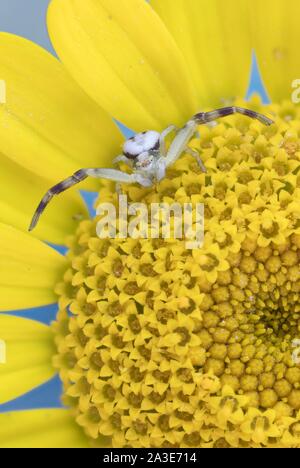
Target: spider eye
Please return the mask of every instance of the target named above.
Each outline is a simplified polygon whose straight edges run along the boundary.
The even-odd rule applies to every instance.
[[[126,141],[123,147],[123,154],[130,159],[134,159],[138,157],[141,153],[153,150],[158,150],[160,146],[160,134],[155,131],[148,131],[141,133],[137,134]]]

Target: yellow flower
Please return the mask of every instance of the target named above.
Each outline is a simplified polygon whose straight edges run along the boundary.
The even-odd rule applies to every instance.
[[[245,422],[241,424],[241,429],[243,436],[248,435],[249,439],[253,441],[258,444],[263,444],[264,446],[268,446],[269,438],[276,438],[280,437],[281,433],[280,428],[274,424],[274,421],[276,416],[276,412],[272,410],[268,410],[263,413],[256,409],[250,408],[246,414],[245,418]]]
[[[8,102],[0,107],[1,182],[0,267],[1,312],[49,304],[59,298],[59,313],[52,329],[31,320],[0,314],[1,338],[8,344],[8,362],[0,367],[0,403],[14,399],[49,379],[58,370],[64,385],[64,401],[70,409],[26,411],[0,414],[0,446],[41,446],[228,447],[299,446],[300,367],[292,361],[292,343],[299,331],[299,246],[299,149],[300,113],[296,106],[279,101],[288,98],[300,65],[299,53],[298,2],[233,0],[226,4],[220,0],[152,0],[151,5],[143,0],[52,0],[47,18],[50,35],[61,62],[26,40],[4,33],[0,33],[0,78],[8,82]],[[101,240],[96,237],[95,221],[79,219],[88,215],[78,195],[72,191],[55,201],[42,219],[35,238],[24,233],[37,201],[46,188],[83,166],[108,166],[119,152],[122,138],[111,116],[137,131],[152,128],[160,131],[171,123],[181,126],[200,108],[219,106],[244,95],[254,46],[271,98],[278,103],[265,108],[256,100],[250,105],[276,117],[276,124],[268,129],[243,117],[232,116],[214,128],[203,128],[201,141],[190,143],[201,151],[209,174],[203,175],[188,154],[175,163],[159,186],[152,189],[123,187],[130,201],[153,201],[204,202],[206,211],[205,242],[202,250],[187,251],[180,240]],[[40,240],[64,244],[66,238],[70,252],[65,259]],[[101,200],[117,202],[113,186],[105,182],[101,191]],[[86,189],[100,188],[95,182],[87,181]]]
[[[218,274],[218,272],[222,272],[227,270],[229,266],[226,260],[226,253],[222,251],[217,243],[210,243],[206,242],[203,248],[198,250],[193,250],[193,261],[194,265],[191,269],[191,276],[196,277],[199,275],[204,274],[205,278],[212,284],[215,284]]]
[[[249,223],[248,227],[250,231],[249,236],[254,237],[257,241],[258,246],[262,247],[266,247],[273,243],[276,245],[284,245],[286,239],[290,236],[291,232],[288,228],[289,223],[285,213],[286,212],[276,212],[277,207],[271,204],[271,207],[261,212],[253,212],[246,217]]]
[[[248,397],[235,395],[233,390],[229,385],[225,385],[222,389],[221,395],[218,397],[212,397],[209,402],[211,408],[212,414],[214,414],[217,420],[217,426],[223,429],[227,429],[227,423],[231,423],[237,425],[243,422],[245,418],[242,408],[245,407],[248,401]]]

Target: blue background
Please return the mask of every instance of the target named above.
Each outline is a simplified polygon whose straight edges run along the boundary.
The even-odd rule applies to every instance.
[[[16,34],[27,38],[39,44],[54,54],[48,35],[45,20],[47,8],[50,0],[0,0],[0,30]],[[50,381],[21,397],[6,404],[0,406],[0,412],[26,409],[60,407],[61,384],[59,378],[55,377]],[[47,324],[54,320],[57,310],[56,304],[41,308],[28,310],[12,314],[37,320]],[[255,92],[260,94],[265,102],[268,102],[268,98],[261,80],[255,57],[253,54],[253,67],[249,83],[249,88],[247,94],[247,99]],[[94,198],[94,194],[89,194],[82,193],[92,213],[92,202]],[[121,127],[126,136],[131,132],[127,129]],[[65,249],[54,246],[63,253]]]

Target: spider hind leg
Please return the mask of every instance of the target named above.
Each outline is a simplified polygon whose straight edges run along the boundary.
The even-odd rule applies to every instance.
[[[196,159],[197,162],[199,167],[203,173],[207,173],[207,170],[200,156],[198,151],[189,147],[188,146],[185,150],[186,153],[192,156]]]

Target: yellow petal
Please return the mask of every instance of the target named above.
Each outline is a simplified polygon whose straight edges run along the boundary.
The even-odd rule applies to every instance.
[[[22,230],[27,230],[31,219],[39,201],[49,187],[49,181],[46,180],[23,168],[0,153],[0,222],[12,225]],[[37,228],[32,234],[48,241],[59,244],[64,244],[67,235],[74,233],[81,215],[87,215],[85,206],[80,196],[73,189],[54,199],[49,205],[46,212],[41,218]]]
[[[183,57],[169,33],[147,2],[142,0],[52,0],[48,13],[48,26],[52,42],[59,56],[71,74],[89,95],[113,116],[135,130],[144,130],[148,128],[159,129],[172,123],[181,124],[192,115],[196,108],[195,95]]]
[[[152,6],[162,19],[172,34],[183,53],[197,93],[199,107],[208,107],[219,106],[229,99],[236,97],[243,97],[247,89],[251,67],[251,57],[250,26],[248,18],[248,0],[151,0]]]
[[[0,152],[27,169],[55,183],[68,176],[74,171],[82,167],[107,165],[119,150],[121,139],[120,133],[112,121],[78,86],[68,75],[59,61],[43,49],[27,40],[7,33],[0,33],[0,79],[5,80],[7,89],[6,104],[0,105]]]
[[[5,448],[88,448],[88,441],[68,410],[62,409],[41,409],[0,414],[0,447]]]
[[[298,46],[300,39],[299,19],[300,9],[300,5],[298,0],[291,0],[287,1],[281,0],[255,0],[251,2],[251,12],[253,44],[257,55],[259,64],[265,84],[272,100],[278,101],[282,99],[291,98],[293,90],[292,85],[293,81],[300,78],[300,57]]]
[[[17,317],[0,314],[0,405],[18,397],[50,379],[55,373],[54,369],[51,365],[51,360],[54,353],[53,336],[50,327],[35,321]]]
[[[9,226],[0,223],[0,311],[14,310],[39,306],[48,304],[56,301],[56,297],[53,291],[55,285],[61,276],[65,268],[65,258],[49,247],[45,244],[29,235]]]

